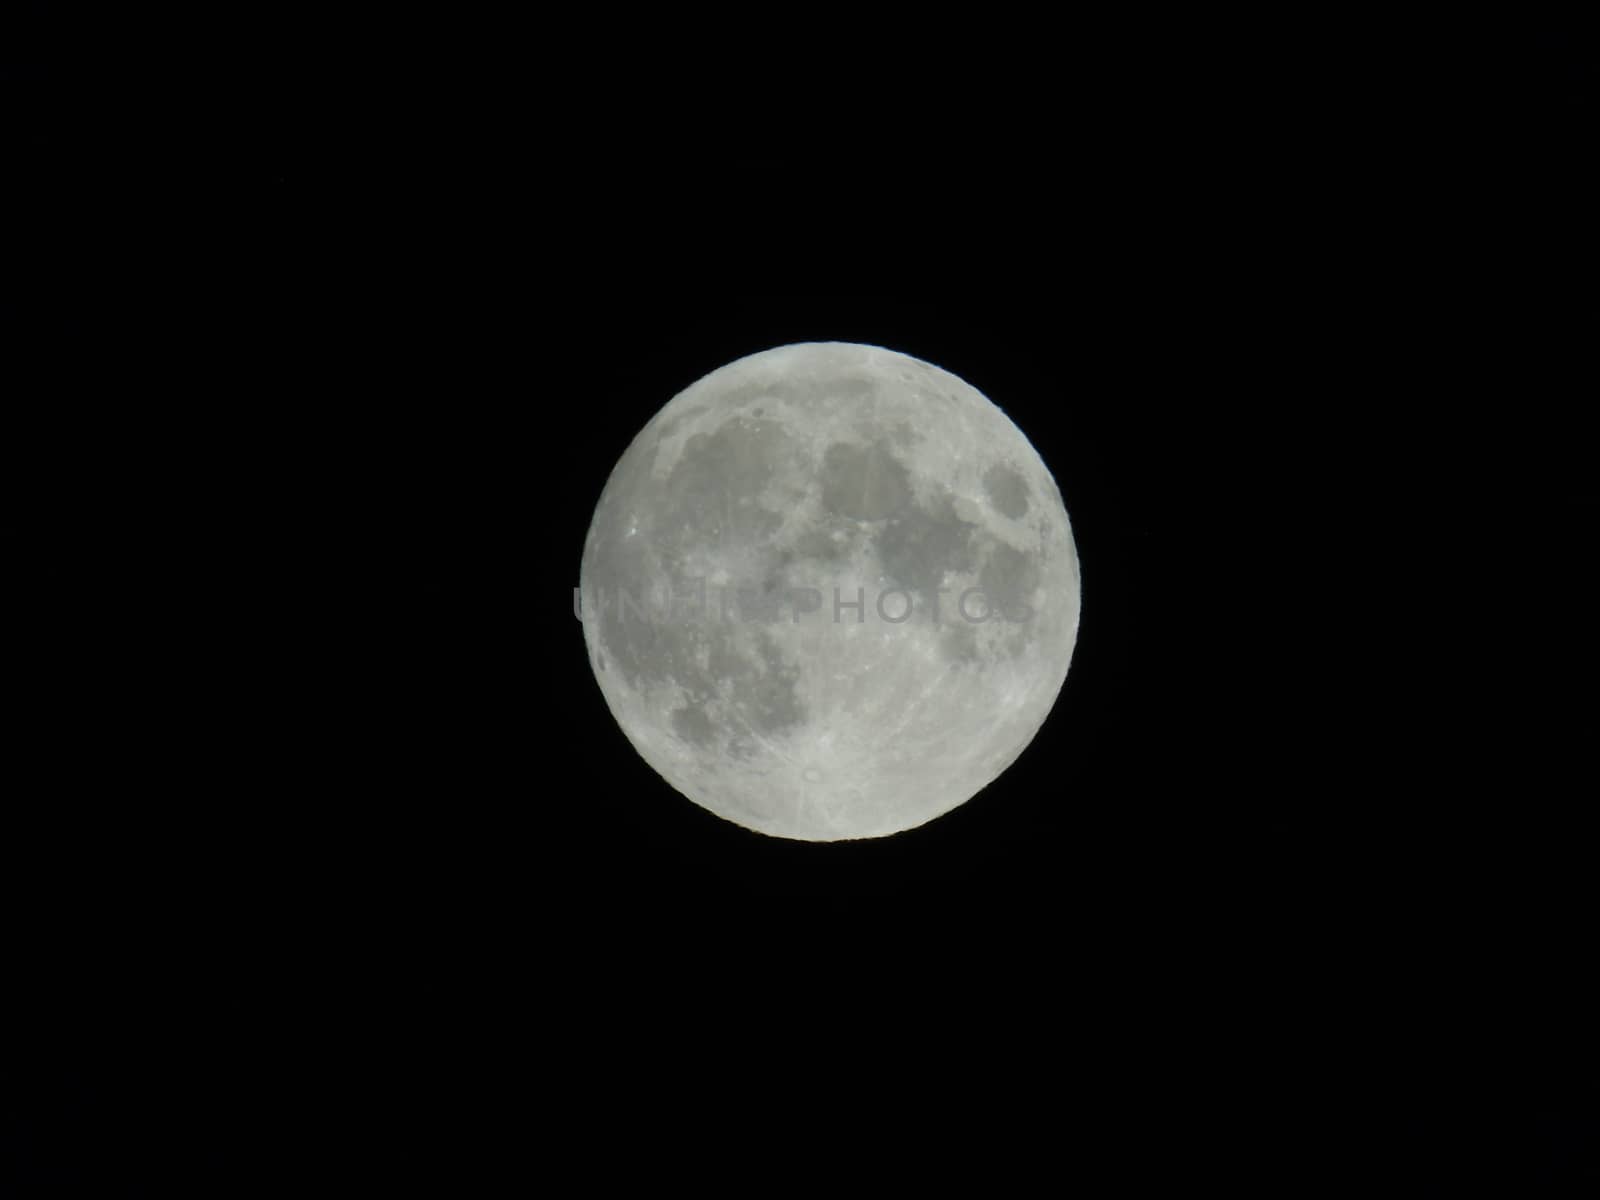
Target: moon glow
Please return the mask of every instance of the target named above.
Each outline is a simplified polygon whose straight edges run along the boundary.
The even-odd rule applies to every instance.
[[[1079,623],[1080,571],[1068,517],[1052,475],[1022,432],[974,387],[936,366],[878,346],[805,342],[764,351],[720,367],[672,398],[631,442],[606,483],[585,541],[579,581],[580,614],[591,666],[613,716],[639,754],[676,790],[716,815],[767,835],[814,841],[880,837],[916,827],[962,804],[1001,774],[1029,744],[1052,708],[1068,671]]]

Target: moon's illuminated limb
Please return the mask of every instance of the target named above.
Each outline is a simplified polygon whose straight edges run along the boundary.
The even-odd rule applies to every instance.
[[[935,366],[883,348],[843,343],[805,343],[758,353],[713,371],[668,402],[628,447],[606,485],[589,530],[580,575],[583,627],[592,665],[611,710],[636,750],[677,790],[716,814],[765,834],[808,840],[876,837],[915,827],[961,804],[1000,774],[1024,749],[1047,716],[1068,671],[1079,618],[1079,571],[1070,525],[1054,480],[1024,435],[974,387]]]

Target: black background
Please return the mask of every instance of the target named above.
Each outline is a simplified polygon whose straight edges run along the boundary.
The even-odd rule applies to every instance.
[[[365,73],[219,63],[191,84],[95,90],[73,54],[41,52],[6,68],[25,120],[9,156],[24,204],[6,316],[15,358],[13,591],[21,595],[17,790],[7,847],[18,978],[46,1015],[17,1034],[52,1060],[7,1149],[27,1177],[140,1184],[191,1171],[242,1183],[292,1158],[492,1178],[628,1157],[664,1177],[754,1155],[826,1174],[870,1151],[987,1181],[1044,1160],[1069,1178],[1169,1177],[1189,1164],[1308,1181],[1360,1160],[1418,1187],[1501,1169],[1528,1194],[1576,1186],[1586,1136],[1560,1083],[1493,1086],[1573,1068],[1580,1055],[1564,1025],[1591,938],[1594,476],[1586,429],[1595,313],[1579,149],[1593,96],[1560,35],[1520,35],[1441,93],[1402,54],[1397,77],[1311,68],[1310,51],[1247,56],[1249,71],[1140,34],[1017,58],[1011,35],[874,91],[863,59],[831,51],[828,71],[609,63],[397,57],[362,41]],[[571,601],[587,519],[627,440],[678,390],[732,358],[789,341],[875,342],[925,358],[974,383],[1025,430],[1060,483],[1082,558],[1084,618],[1067,686],[1036,742],[1003,778],[947,817],[892,839],[828,847],[767,839],[714,819],[671,791],[627,746],[590,675]],[[38,5],[14,44],[52,44]]]

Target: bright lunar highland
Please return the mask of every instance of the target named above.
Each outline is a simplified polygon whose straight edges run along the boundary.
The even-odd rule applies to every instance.
[[[753,354],[713,371],[669,401],[629,444],[603,490],[584,546],[578,599],[590,662],[609,708],[641,757],[684,796],[723,818],[768,835],[814,841],[881,837],[918,826],[964,803],[1008,768],[1038,732],[1065,682],[1081,612],[1079,567],[1068,517],[1053,477],[1023,433],[977,389],[936,366],[885,348],[847,343],[804,343]]]

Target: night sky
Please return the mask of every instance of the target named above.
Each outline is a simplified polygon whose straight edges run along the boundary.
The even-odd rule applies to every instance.
[[[1344,1171],[1441,1195],[1450,1180],[1505,1176],[1525,1196],[1592,1194],[1595,1135],[1566,1090],[1592,925],[1595,565],[1593,200],[1578,168],[1594,95],[1558,32],[1523,36],[1437,86],[1404,54],[1377,75],[1322,70],[1278,46],[1229,71],[1147,31],[1052,45],[1007,31],[903,89],[836,50],[802,71],[655,54],[641,31],[618,61],[556,33],[484,53],[405,57],[380,37],[305,56],[277,24],[192,74],[145,71],[25,3],[0,24],[5,93],[22,119],[4,151],[14,250],[3,296],[13,646],[5,855],[11,987],[39,1003],[8,1039],[43,1064],[1,1119],[0,1174],[19,1194],[154,1195],[192,1175],[231,1193],[275,1171],[539,1183],[561,1168],[689,1179],[752,1155],[838,1184],[888,1148],[886,1170],[1001,1186],[1012,1171],[1061,1186],[1260,1174],[1290,1190]],[[1066,688],[1033,745],[1001,779],[944,819],[881,842],[821,846],[768,839],[718,820],[670,790],[625,743],[589,671],[571,599],[589,514],[626,443],[676,391],[741,354],[805,339],[873,342],[925,358],[975,384],[1026,432],[1061,486],[1083,566],[1083,622]]]

